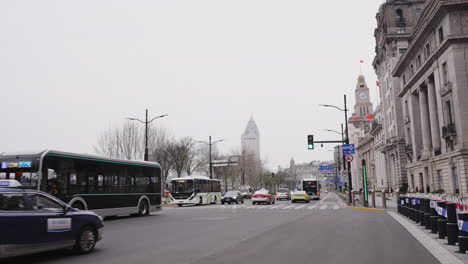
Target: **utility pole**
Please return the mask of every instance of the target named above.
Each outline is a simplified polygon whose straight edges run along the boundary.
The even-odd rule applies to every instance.
[[[201,141],[196,141],[200,143],[207,144],[209,147],[209,169],[210,179],[213,179],[213,174],[212,157],[212,145],[213,145],[219,142],[224,141],[223,139],[212,142],[212,139],[210,135],[209,138],[209,142]]]

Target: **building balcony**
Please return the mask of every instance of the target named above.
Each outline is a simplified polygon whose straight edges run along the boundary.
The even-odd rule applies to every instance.
[[[446,139],[452,136],[455,136],[456,134],[456,128],[454,123],[450,123],[446,126],[443,126],[442,129],[442,137]]]

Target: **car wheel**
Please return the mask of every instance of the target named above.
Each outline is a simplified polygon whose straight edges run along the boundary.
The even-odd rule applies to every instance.
[[[272,204],[275,204],[276,200],[275,202],[275,198],[272,202]]]
[[[242,200],[241,203],[244,204],[244,200]]]
[[[178,207],[182,207],[182,204],[178,204],[177,203]]]
[[[292,199],[292,203],[295,203],[297,201],[293,200]]]
[[[223,205],[226,203],[222,202],[220,203]]]
[[[138,216],[142,216],[149,215],[149,209],[148,202],[146,200],[142,200],[140,204],[139,209]]]
[[[79,253],[80,254],[85,254],[89,253],[93,250],[95,246],[97,241],[97,237],[95,229],[89,226],[85,226],[80,232],[75,242],[74,248],[75,252]]]
[[[256,205],[256,202],[252,202],[253,205]]]
[[[235,203],[238,204],[239,203],[237,199]]]

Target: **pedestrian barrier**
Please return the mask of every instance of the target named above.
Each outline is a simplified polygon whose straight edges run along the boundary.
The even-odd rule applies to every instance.
[[[458,242],[458,252],[465,254],[468,250],[468,199],[464,198],[448,196],[447,195],[425,194],[415,193],[417,194],[407,194],[397,197],[397,209],[398,213],[405,216],[426,229],[432,233],[437,234],[439,239],[447,239],[447,244],[456,246]]]

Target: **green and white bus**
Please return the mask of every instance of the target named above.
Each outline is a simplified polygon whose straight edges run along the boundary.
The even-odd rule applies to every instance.
[[[189,205],[214,204],[221,201],[222,197],[221,190],[221,185],[220,181],[215,179],[211,179],[205,176],[186,176],[188,177],[175,178],[171,179],[170,184],[171,182],[170,191],[171,198],[178,206]]]
[[[0,179],[16,179],[24,186],[31,189],[36,189],[47,192],[59,198],[75,208],[94,211],[102,216],[107,216],[129,214],[147,215],[152,211],[161,210],[161,168],[157,163],[141,161],[134,161],[117,159],[85,154],[79,154],[49,150],[33,153],[6,153],[0,154]]]

